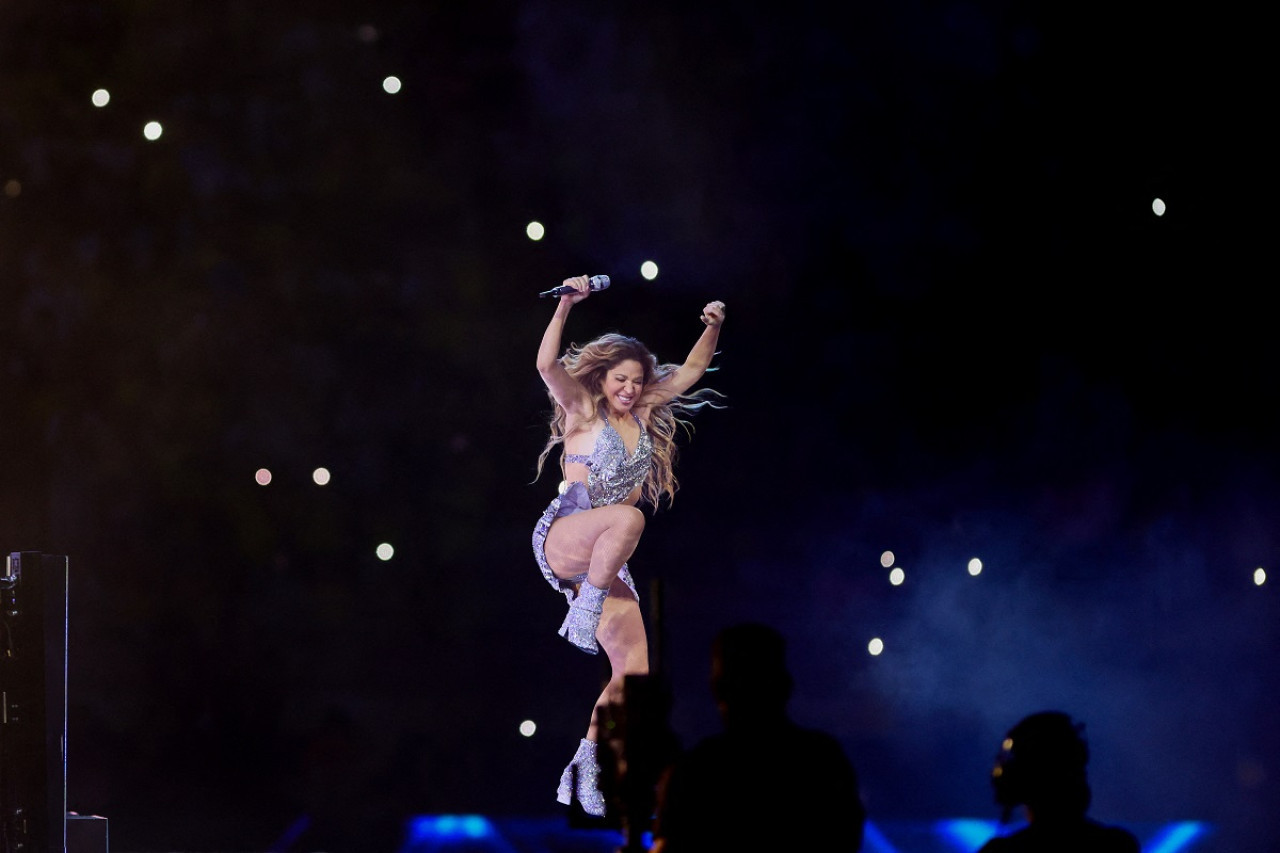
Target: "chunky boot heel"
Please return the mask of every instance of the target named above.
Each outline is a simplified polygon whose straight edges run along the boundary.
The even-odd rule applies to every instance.
[[[558,633],[579,648],[591,654],[597,654],[599,650],[595,635],[600,621],[604,601],[608,594],[608,590],[595,587],[585,580],[580,585],[578,592],[570,604],[568,613]]]
[[[583,738],[573,759],[563,772],[557,792],[557,801],[568,806],[575,798],[586,813],[594,817],[603,817],[605,813],[605,803],[603,794],[599,788],[600,767],[597,758],[597,743]]]

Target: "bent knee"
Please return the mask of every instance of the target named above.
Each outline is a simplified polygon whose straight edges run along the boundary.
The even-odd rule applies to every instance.
[[[611,526],[623,533],[638,538],[644,530],[645,524],[645,517],[642,511],[634,506],[618,505],[614,507],[615,511]]]

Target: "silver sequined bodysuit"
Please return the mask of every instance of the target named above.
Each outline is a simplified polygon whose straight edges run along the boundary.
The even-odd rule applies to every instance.
[[[565,454],[565,462],[585,464],[588,468],[587,490],[592,507],[616,504],[625,501],[632,491],[644,481],[650,466],[653,446],[651,437],[638,417],[633,412],[633,416],[640,427],[640,436],[634,453],[629,455],[621,436],[605,416],[603,428],[597,438],[591,455]]]
[[[585,579],[585,575],[568,579],[557,578],[550,568],[544,552],[544,542],[551,525],[557,518],[597,507],[621,503],[645,480],[652,460],[653,447],[652,438],[638,417],[632,413],[640,427],[640,435],[635,451],[629,454],[621,436],[606,418],[590,455],[565,454],[565,462],[585,464],[588,468],[587,484],[576,481],[561,484],[561,493],[551,501],[536,524],[532,538],[534,556],[545,579],[572,601],[575,585]],[[617,575],[639,599],[628,567],[624,564]]]

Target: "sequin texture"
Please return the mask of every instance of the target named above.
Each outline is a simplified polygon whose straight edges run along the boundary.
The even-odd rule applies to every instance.
[[[575,594],[574,586],[586,580],[586,572],[575,577],[564,579],[557,577],[552,571],[545,556],[544,543],[551,525],[555,519],[591,508],[585,484],[575,481],[550,502],[537,522],[532,535],[532,547],[535,559],[543,576],[552,587],[563,594],[571,602]],[[623,581],[638,601],[639,596],[628,566],[625,562],[618,573],[618,579]]]
[[[600,768],[597,758],[597,743],[583,738],[572,761],[564,769],[557,792],[557,802],[568,805],[575,799],[579,802],[586,813],[593,816],[604,816],[606,811],[604,797],[599,785]],[[574,786],[576,776],[576,791]]]
[[[533,554],[544,578],[572,602],[575,586],[585,580],[585,574],[567,580],[556,577],[547,562],[544,550],[544,543],[551,525],[557,518],[594,508],[624,502],[634,489],[644,481],[651,463],[653,446],[651,437],[638,417],[633,414],[642,430],[635,451],[628,455],[623,439],[607,418],[590,455],[566,454],[566,461],[584,464],[588,466],[588,480],[586,485],[579,481],[561,484],[560,493],[550,502],[537,522],[532,535]],[[638,600],[638,594],[628,567],[625,563],[617,574]]]
[[[608,417],[604,417],[604,427],[597,437],[592,453],[588,456],[577,454],[566,454],[566,461],[586,464],[588,468],[587,490],[593,507],[623,503],[635,488],[643,483],[651,465],[653,446],[651,437],[637,415],[632,414],[640,428],[640,435],[635,451],[629,455],[623,438],[610,422]]]

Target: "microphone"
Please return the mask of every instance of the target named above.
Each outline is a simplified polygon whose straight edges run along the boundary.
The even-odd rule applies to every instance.
[[[596,275],[590,277],[589,282],[590,291],[595,292],[607,289],[610,285],[610,279],[608,275]],[[556,297],[575,292],[575,288],[568,285],[563,285],[540,293],[538,297]]]

